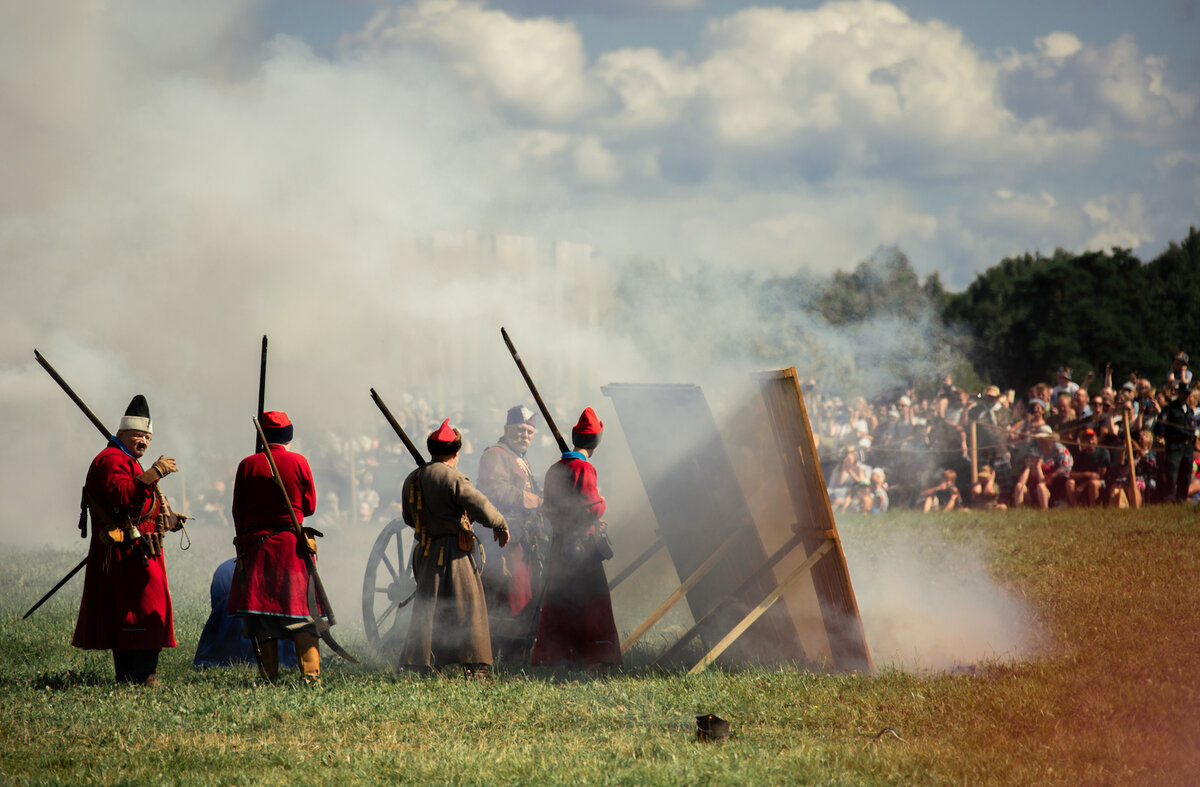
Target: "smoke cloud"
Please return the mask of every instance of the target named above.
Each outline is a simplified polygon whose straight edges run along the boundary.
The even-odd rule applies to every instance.
[[[843,533],[847,561],[875,666],[889,666],[908,671],[951,671],[971,667],[983,661],[1011,661],[1030,656],[1038,645],[1032,609],[1011,591],[998,585],[988,572],[983,547],[977,544],[953,544],[929,533],[871,537],[869,550],[853,537],[854,529]]]

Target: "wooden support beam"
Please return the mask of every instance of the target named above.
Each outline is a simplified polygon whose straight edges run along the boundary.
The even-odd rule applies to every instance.
[[[723,653],[731,645],[781,597],[793,583],[810,571],[820,558],[832,550],[836,542],[828,539],[820,545],[808,558],[781,582],[778,587],[740,622],[689,671],[689,675],[697,674],[705,669]]]
[[[629,564],[615,577],[609,583],[609,588],[610,592],[613,590],[664,547],[666,543],[665,539],[660,535],[652,545],[637,558]]]
[[[648,617],[620,644],[621,654],[626,653],[633,645],[703,578],[725,557],[729,550],[747,536],[746,529],[740,529],[729,536],[725,542],[716,550]]]
[[[741,583],[735,591],[723,599],[701,618],[655,661],[655,667],[669,662],[693,639],[698,635],[702,628],[720,612],[732,600],[742,598],[759,579],[802,543],[802,537],[798,534],[793,536]]]
[[[1140,508],[1142,503],[1141,494],[1137,486],[1136,465],[1132,444],[1131,430],[1132,422],[1132,411],[1131,408],[1125,410],[1125,425],[1124,431],[1126,459],[1128,471],[1128,490],[1127,494],[1129,505],[1134,508]]]

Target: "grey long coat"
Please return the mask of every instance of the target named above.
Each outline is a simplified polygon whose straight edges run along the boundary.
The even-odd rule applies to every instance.
[[[402,515],[405,522],[417,530],[417,550],[414,566],[417,579],[417,592],[408,633],[400,660],[402,666],[426,667],[459,664],[491,664],[493,660],[484,592],[478,570],[479,552],[460,549],[459,537],[467,515],[476,523],[489,528],[506,528],[505,519],[484,494],[475,489],[467,477],[443,462],[435,461],[414,471],[405,479],[402,490]]]

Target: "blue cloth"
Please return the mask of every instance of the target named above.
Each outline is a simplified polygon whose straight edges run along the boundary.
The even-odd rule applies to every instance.
[[[125,446],[117,437],[114,436],[110,438],[110,442],[118,448],[137,463],[137,459]]]
[[[245,663],[255,664],[255,659],[252,643],[242,635],[242,620],[229,615],[227,610],[229,594],[234,573],[236,560],[231,558],[219,565],[214,573],[210,588],[211,612],[200,636],[193,664],[195,668],[222,666]],[[289,668],[297,665],[293,641],[280,640],[278,652],[280,668]]]

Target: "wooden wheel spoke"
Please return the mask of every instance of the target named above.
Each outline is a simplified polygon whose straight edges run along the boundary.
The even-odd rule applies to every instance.
[[[390,614],[399,609],[400,604],[395,602],[390,604],[380,617],[375,620],[375,625],[377,629],[381,626]]]
[[[383,564],[384,564],[394,580],[399,582],[400,576],[385,553],[381,553],[381,559]]]

